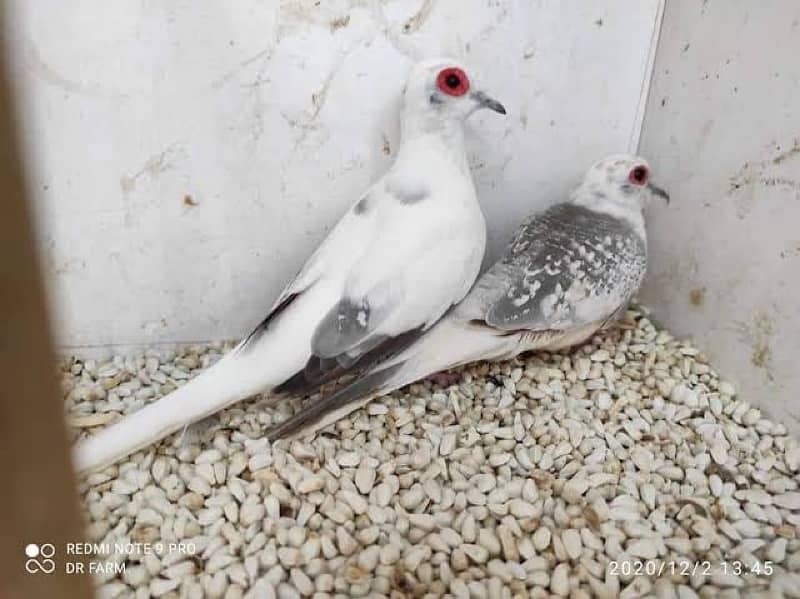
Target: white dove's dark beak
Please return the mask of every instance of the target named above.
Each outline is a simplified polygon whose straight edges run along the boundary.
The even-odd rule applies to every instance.
[[[506,114],[506,110],[502,104],[485,93],[481,91],[478,91],[471,94],[472,99],[476,101],[479,107],[488,108],[496,112],[504,115]]]
[[[663,189],[651,183],[648,183],[647,187],[653,195],[657,196],[665,200],[668,205],[670,201],[670,198],[667,192]]]

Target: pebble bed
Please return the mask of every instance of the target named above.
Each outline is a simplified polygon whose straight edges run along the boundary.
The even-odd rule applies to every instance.
[[[300,407],[296,399],[272,405],[265,398],[244,403],[80,482],[89,540],[97,545],[95,575],[101,597],[282,597],[453,597],[457,598],[590,597],[800,597],[800,446],[781,423],[772,423],[721,380],[699,351],[655,326],[642,308],[635,308],[615,327],[572,352],[533,355],[502,363],[476,363],[455,372],[448,387],[425,380],[368,405],[311,440],[269,444],[262,431]],[[77,437],[166,393],[214,361],[229,347],[213,344],[98,363],[71,358],[61,363],[66,412]]]

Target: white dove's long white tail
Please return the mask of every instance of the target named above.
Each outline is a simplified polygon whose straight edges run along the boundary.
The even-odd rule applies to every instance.
[[[89,470],[108,465],[125,456],[162,439],[186,425],[203,419],[234,403],[265,390],[265,378],[262,369],[256,368],[246,359],[236,355],[235,349],[211,367],[169,394],[78,444],[75,451],[75,466],[80,471]]]
[[[98,434],[79,443],[75,450],[74,461],[78,471],[95,470],[160,440],[184,426],[196,422],[257,393],[267,392],[303,368],[309,357],[310,340],[317,322],[315,315],[326,313],[338,292],[328,284],[319,284],[315,289],[304,294],[293,303],[292,307],[269,324],[269,329],[248,341],[242,343],[209,368],[176,390],[109,427]]]

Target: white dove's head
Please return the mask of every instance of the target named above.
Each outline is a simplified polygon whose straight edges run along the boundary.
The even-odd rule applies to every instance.
[[[445,122],[462,121],[478,109],[487,108],[502,114],[507,113],[502,104],[478,88],[466,67],[455,60],[444,58],[423,60],[415,64],[410,71],[404,92],[403,122],[405,126],[412,120],[417,127],[427,131],[437,129]]]

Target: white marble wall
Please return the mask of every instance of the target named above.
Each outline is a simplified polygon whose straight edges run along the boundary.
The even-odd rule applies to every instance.
[[[84,352],[136,345],[236,337],[255,324],[283,286],[359,192],[388,167],[398,143],[398,96],[411,59],[449,53],[471,65],[486,88],[505,103],[510,115],[480,114],[470,124],[471,163],[490,227],[490,253],[493,257],[522,216],[562,197],[584,168],[601,154],[636,148],[661,7],[661,0],[566,2],[558,0],[259,0],[85,1],[13,0],[14,14],[7,31],[24,100],[24,122],[41,222],[40,235],[64,348]]]
[[[800,148],[800,3],[735,0],[723,2],[667,2],[641,145],[642,152],[651,157],[655,174],[671,192],[673,201],[670,207],[654,206],[650,220],[650,272],[642,296],[663,322],[679,335],[692,336],[717,368],[742,391],[743,397],[762,408],[765,413],[800,435]]]

